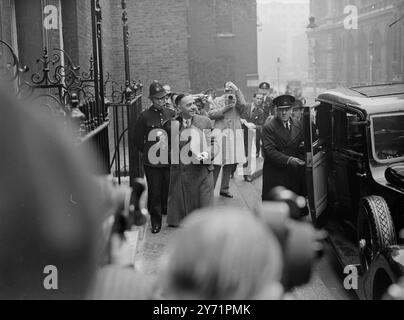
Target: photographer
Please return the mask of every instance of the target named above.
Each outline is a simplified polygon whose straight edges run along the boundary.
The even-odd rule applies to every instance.
[[[244,138],[241,123],[241,114],[245,108],[246,102],[242,93],[234,83],[230,82],[226,82],[224,86],[224,95],[215,99],[212,108],[209,112],[209,116],[214,122],[215,132],[221,136],[217,139],[221,145],[222,151],[214,161],[215,166],[214,175],[215,186],[221,169],[223,167],[220,195],[229,198],[233,198],[233,196],[229,191],[230,177],[237,167],[237,164],[246,162],[244,146]]]

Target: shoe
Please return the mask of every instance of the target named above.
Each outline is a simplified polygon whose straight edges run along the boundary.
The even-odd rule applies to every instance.
[[[151,233],[152,232],[154,234],[156,234],[160,232],[161,228],[161,226],[156,226],[152,227]]]
[[[252,182],[252,177],[249,175],[245,175],[244,178],[245,181],[248,182]]]
[[[220,192],[220,195],[224,197],[231,198],[233,198],[233,195],[229,192]]]

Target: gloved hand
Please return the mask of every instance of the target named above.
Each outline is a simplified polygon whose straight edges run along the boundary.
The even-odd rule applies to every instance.
[[[294,168],[297,168],[305,166],[305,162],[301,160],[298,158],[294,157],[290,157],[288,161],[288,165]]]

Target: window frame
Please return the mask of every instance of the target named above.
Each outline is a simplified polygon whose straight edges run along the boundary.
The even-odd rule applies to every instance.
[[[361,135],[362,144],[361,151],[358,151],[349,146],[348,141],[349,143],[349,125],[348,114],[352,114],[358,116],[358,120],[362,121],[363,116],[360,112],[353,109],[344,107],[340,107],[336,105],[333,105],[332,116],[332,143],[334,152],[338,152],[345,155],[356,158],[361,158],[365,156],[367,147],[366,138],[366,130],[358,125]],[[341,123],[336,123],[336,112],[339,112],[345,116],[346,120],[346,128],[342,131],[341,127]],[[340,137],[340,140],[336,140],[336,137]],[[342,143],[341,137],[345,139]]]
[[[391,112],[389,113],[379,114],[375,114],[370,116],[370,136],[372,152],[372,156],[375,161],[380,164],[390,164],[404,161],[404,156],[398,158],[390,159],[379,159],[377,156],[375,143],[374,134],[374,119],[377,118],[392,116],[392,115],[399,116],[404,116],[404,112]]]

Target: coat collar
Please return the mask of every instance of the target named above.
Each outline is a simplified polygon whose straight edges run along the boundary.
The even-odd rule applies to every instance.
[[[184,117],[183,119],[182,114],[180,114],[174,119],[178,121],[179,121],[180,125],[181,130],[183,127]],[[191,127],[194,123],[194,118],[196,117],[191,117]]]
[[[290,134],[287,128],[286,129],[283,123],[280,119],[276,117],[275,120],[275,129],[278,135],[283,139],[285,143],[289,143],[293,141],[298,137],[301,132],[300,128],[295,121],[291,118],[289,119],[291,126],[291,130]]]

